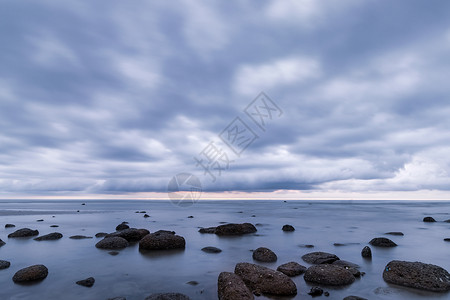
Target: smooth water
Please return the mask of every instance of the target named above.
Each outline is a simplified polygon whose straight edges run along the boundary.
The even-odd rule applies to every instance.
[[[250,201],[200,201],[189,207],[178,207],[167,201],[0,201],[0,238],[8,244],[0,248],[0,259],[11,261],[10,269],[0,270],[0,299],[106,299],[112,297],[124,296],[128,300],[142,300],[150,294],[160,292],[181,292],[195,299],[217,299],[217,277],[221,271],[233,271],[237,262],[253,262],[251,250],[263,246],[270,248],[278,255],[278,262],[262,264],[274,269],[281,264],[292,261],[308,266],[300,257],[304,254],[314,251],[331,252],[346,260],[359,264],[365,275],[349,286],[341,288],[326,287],[331,296],[324,299],[342,299],[350,294],[372,299],[450,299],[450,294],[431,293],[389,285],[382,280],[384,266],[393,259],[436,264],[450,271],[450,243],[442,240],[450,236],[450,223],[441,222],[450,218],[450,202],[404,201],[400,202],[370,201],[319,202],[315,201]],[[113,232],[122,221],[129,222],[130,227],[147,228],[152,232],[162,229],[175,231],[186,239],[186,249],[181,251],[160,251],[149,254],[140,254],[137,243],[121,251],[119,255],[111,256],[108,251],[94,248],[99,239],[71,240],[69,236],[77,234],[93,236],[98,232]],[[198,234],[198,228],[219,225],[224,222],[249,222],[257,225],[258,233],[237,237],[219,237],[213,234]],[[17,270],[35,264],[45,264],[49,270],[49,276],[40,283],[29,285],[14,284],[11,278]],[[8,234],[22,227],[38,229],[41,235],[57,231],[65,235],[61,240],[36,242],[32,239],[7,239]],[[398,243],[398,247],[386,249],[372,248],[373,259],[369,262],[361,257],[361,250],[373,237],[387,237]],[[257,297],[257,299],[312,299],[307,293],[311,287],[301,276],[293,277],[299,292],[296,297],[275,298]],[[78,286],[74,282],[92,276],[97,280],[92,288]],[[201,249],[206,246],[214,246],[224,250],[218,254],[204,253]],[[285,224],[291,224],[297,229],[293,232],[282,232],[281,227]],[[423,216],[433,216],[439,223],[422,223]],[[388,236],[383,234],[390,231],[402,231],[405,236]],[[4,228],[5,223],[14,223],[16,228]],[[152,217],[144,218],[140,210],[144,210]],[[315,248],[303,248],[303,244],[313,244]],[[333,246],[334,242],[348,244],[344,246]],[[197,281],[199,285],[189,285],[188,281]],[[59,228],[49,228],[53,224],[58,224]]]

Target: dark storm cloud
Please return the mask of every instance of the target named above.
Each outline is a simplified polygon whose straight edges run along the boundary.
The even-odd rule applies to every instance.
[[[117,193],[165,191],[168,180],[178,172],[192,172],[200,177],[206,191],[340,190],[345,192],[392,190],[447,189],[450,159],[445,154],[450,149],[448,88],[450,37],[450,22],[446,16],[450,4],[446,2],[398,1],[394,3],[375,1],[301,1],[265,1],[263,5],[255,2],[226,1],[130,2],[117,1],[81,3],[77,1],[7,2],[0,4],[0,185],[2,192],[45,194],[62,193]],[[213,183],[193,159],[212,141],[229,151],[219,138],[219,133],[238,115],[260,136],[239,158],[229,153],[234,162]],[[282,117],[272,120],[263,133],[242,111],[263,89],[283,110]]]

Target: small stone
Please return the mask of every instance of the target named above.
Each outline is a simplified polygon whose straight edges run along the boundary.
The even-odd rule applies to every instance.
[[[186,284],[190,285],[195,286],[199,284],[197,281],[188,281],[190,282],[186,282]]]
[[[325,291],[324,294],[324,296],[329,297],[330,295],[331,294],[327,291]]]
[[[6,223],[5,228],[12,228],[16,226],[13,224],[7,224]]]
[[[8,238],[18,238],[27,237],[36,236],[40,233],[39,232],[38,230],[32,230],[28,228],[23,228],[18,230],[8,235]]]
[[[286,224],[286,226],[285,224],[282,228],[282,230],[286,232],[290,232],[295,231],[295,228],[291,225]]]
[[[9,268],[10,266],[10,262],[5,260],[0,260],[0,270]]]
[[[83,206],[87,204],[83,203],[80,205],[84,205]]]
[[[356,296],[348,296],[343,299],[344,300],[368,300],[368,299]]]
[[[116,227],[116,231],[119,231],[131,228],[127,225],[128,224],[122,223],[117,226]]]
[[[105,237],[104,239],[98,242],[95,246],[97,248],[104,249],[108,249],[112,250],[117,249],[121,249],[126,248],[129,244],[127,240],[123,238],[119,237]]]
[[[201,249],[203,251],[207,253],[218,253],[222,252],[222,250],[218,248],[210,246],[206,247],[205,247]]]
[[[259,247],[261,248],[258,248],[254,251],[252,256],[254,260],[264,262],[274,262],[277,260],[277,256],[276,255],[273,251],[269,249],[264,247]]]
[[[301,265],[296,262],[291,262],[284,264],[280,265],[277,269],[277,271],[281,272],[286,275],[290,277],[297,276],[303,274],[306,270],[307,269],[306,267]]]
[[[52,233],[50,233],[46,235],[40,236],[41,237],[34,238],[34,240],[39,241],[56,240],[60,239],[64,236],[60,233],[56,232]]]
[[[201,233],[214,234],[216,230],[216,227],[210,227],[206,228],[201,228],[199,229],[199,233]]]
[[[27,267],[20,270],[15,273],[12,279],[15,283],[33,282],[34,281],[42,280],[46,278],[48,274],[48,269],[43,265],[32,265],[34,266]]]
[[[39,220],[36,221],[38,222],[43,222],[44,220],[43,219],[39,219]]]
[[[362,249],[362,250],[361,254],[363,258],[370,258],[368,259],[372,258],[372,253],[370,247],[366,246]]]
[[[50,225],[50,227],[55,228],[59,227],[59,225]]]
[[[149,218],[150,217],[147,213],[146,215],[145,213],[144,218]]]
[[[115,256],[119,254],[119,252],[117,251],[109,251],[108,254],[112,255],[110,256]]]
[[[450,242],[450,238],[444,238],[444,241],[449,242]]]
[[[92,277],[88,277],[90,278],[85,278],[87,279],[77,281],[76,284],[87,287],[92,287],[94,285],[95,281],[96,280]]]
[[[312,287],[310,291],[309,293],[308,291],[308,294],[314,297],[317,296],[321,296],[323,294],[323,290],[319,287]]]
[[[216,227],[215,234],[221,236],[238,235],[242,235],[256,232],[257,230],[253,224],[249,223],[244,223],[240,224],[230,224],[220,225]]]
[[[0,239],[0,247],[1,247],[6,244],[3,240]]]
[[[436,221],[433,217],[427,216],[429,217],[424,217],[423,220],[423,222],[436,222]]]
[[[93,237],[81,235],[75,235],[73,236],[68,237],[71,239],[89,239],[93,238]]]
[[[193,216],[189,216],[186,218],[195,218]]]
[[[370,241],[369,244],[370,244],[377,247],[394,247],[398,245],[391,240],[383,237],[378,237],[380,238],[375,238]]]
[[[384,234],[388,235],[401,236],[403,236],[405,235],[401,232],[388,232]]]
[[[314,245],[310,244],[300,244],[299,247],[304,248],[314,248]]]

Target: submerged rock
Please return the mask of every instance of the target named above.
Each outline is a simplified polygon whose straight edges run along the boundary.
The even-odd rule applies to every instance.
[[[252,256],[254,260],[264,262],[274,262],[277,260],[277,256],[273,251],[269,249],[264,247],[260,247],[253,251],[253,255]]]
[[[372,253],[370,247],[366,246],[362,249],[361,254],[363,258],[372,258]]]
[[[94,285],[95,281],[96,280],[92,277],[87,278],[82,280],[77,281],[76,284],[87,287],[92,287]]]
[[[6,223],[5,228],[12,228],[16,226],[13,224],[7,224]]]
[[[368,300],[368,299],[356,296],[348,296],[343,299],[344,300]]]
[[[239,276],[233,273],[227,272],[223,272],[219,274],[218,281],[218,300],[253,300],[254,298],[252,293]]]
[[[368,243],[376,247],[393,247],[397,246],[397,244],[391,240],[387,238],[381,237],[377,238],[374,238]]]
[[[200,228],[199,231],[201,233],[214,234],[216,230],[216,227],[209,227],[207,228]]]
[[[339,259],[335,254],[327,253],[328,252],[323,252],[317,251],[319,252],[313,252],[303,255],[302,258],[305,262],[312,264],[330,264]]]
[[[401,236],[403,236],[405,235],[401,232],[388,232],[384,234],[388,235]]]
[[[98,242],[95,246],[96,248],[113,250],[116,249],[121,249],[126,248],[129,244],[127,240],[123,238],[119,237],[105,237],[104,239]]]
[[[423,218],[423,222],[436,222],[436,220],[432,217],[428,216]]]
[[[297,295],[297,288],[294,282],[289,277],[282,273],[265,267],[249,263],[238,263],[235,268],[235,274],[237,274],[251,290],[260,293],[272,295],[289,296]]]
[[[343,267],[334,265],[326,264],[312,266],[306,270],[304,277],[305,281],[318,284],[327,285],[337,286],[346,285],[353,283],[355,279],[354,275],[349,271]]]
[[[10,262],[5,260],[0,260],[0,270],[9,268],[10,266]]]
[[[386,282],[403,286],[424,290],[435,292],[444,292],[450,290],[450,274],[444,269],[438,266],[430,264],[426,264],[421,262],[411,262],[394,260],[388,263],[383,273],[383,278]]]
[[[187,296],[183,294],[177,293],[159,293],[157,294],[153,294],[145,298],[145,300],[189,300],[191,299]]]
[[[323,293],[323,289],[319,287],[312,287],[308,293],[310,295],[314,297],[317,296],[321,296]]]
[[[68,238],[73,239],[92,239],[93,237],[81,235],[73,235],[75,236],[71,236]]]
[[[59,225],[50,225],[50,227],[55,228],[59,227]]]
[[[306,267],[301,265],[296,262],[291,262],[284,264],[280,265],[277,269],[277,271],[281,272],[286,275],[290,277],[297,276],[303,274],[306,270],[307,269]]]
[[[218,248],[210,246],[206,247],[205,247],[201,249],[203,251],[207,253],[218,253],[222,252],[222,250]]]
[[[154,233],[146,235],[145,237],[140,240],[139,245],[139,250],[157,250],[178,249],[185,249],[185,239],[181,236],[176,235],[169,231],[159,231]]]
[[[246,234],[253,233],[257,231],[256,227],[253,224],[249,223],[244,223],[240,224],[230,224],[220,225],[216,227],[215,234],[220,236],[235,235],[241,235]]]
[[[34,230],[27,228],[23,228],[18,230],[8,235],[8,238],[18,238],[27,237],[36,236],[40,233],[39,232],[38,230]]]
[[[94,237],[99,238],[104,237],[108,235],[108,233],[104,232],[100,232],[94,235],[96,236]]]
[[[37,241],[53,240],[57,240],[62,238],[64,236],[60,233],[56,232],[52,233],[50,233],[46,235],[41,236],[36,238],[33,239]]]
[[[150,233],[151,232],[146,229],[145,229],[128,228],[120,231],[105,235],[107,236],[105,237],[121,237],[132,243],[140,241],[143,237]]]
[[[285,224],[282,228],[282,230],[286,232],[290,232],[295,231],[295,228],[291,225],[286,224],[286,226]]]
[[[0,247],[1,247],[6,244],[3,240],[0,239]]]
[[[116,231],[119,231],[130,228],[125,222],[122,222],[122,223],[116,226]]]
[[[142,217],[147,218],[151,217],[147,214],[146,214]]]
[[[31,282],[34,281],[42,280],[46,278],[48,274],[48,268],[43,265],[34,265],[22,269],[16,272],[13,277],[12,280],[17,283]]]

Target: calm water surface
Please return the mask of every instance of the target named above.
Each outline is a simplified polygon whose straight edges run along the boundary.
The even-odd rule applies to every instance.
[[[0,299],[106,299],[110,297],[124,296],[129,300],[142,300],[150,294],[160,292],[181,292],[195,299],[217,299],[217,277],[221,271],[233,271],[237,262],[253,262],[251,250],[263,246],[270,248],[278,255],[278,262],[263,265],[272,268],[292,260],[308,266],[300,257],[310,251],[324,251],[334,253],[343,259],[359,264],[366,275],[351,285],[343,288],[324,288],[332,294],[327,299],[341,299],[349,295],[356,295],[370,299],[450,299],[450,294],[427,293],[386,284],[382,278],[383,269],[388,262],[395,259],[433,263],[450,271],[450,243],[442,240],[450,236],[450,223],[441,222],[450,218],[450,202],[419,202],[353,201],[341,202],[293,201],[201,201],[189,207],[181,208],[165,201],[4,201],[0,202],[0,238],[8,244],[0,248],[0,259],[11,261],[11,268],[0,271]],[[124,249],[116,256],[109,255],[108,251],[97,249],[94,245],[100,239],[72,240],[67,237],[78,234],[93,236],[98,232],[113,232],[116,226],[123,221],[129,222],[130,227],[147,228],[152,232],[162,229],[175,231],[186,239],[186,249],[182,251],[165,251],[148,254],[139,253],[137,244]],[[217,226],[224,222],[250,222],[257,225],[258,230],[256,234],[237,237],[219,237],[215,235],[198,233],[199,227]],[[18,269],[35,264],[45,264],[49,270],[49,276],[40,283],[26,286],[14,284],[11,278]],[[22,227],[38,229],[41,235],[57,231],[65,236],[57,241],[35,241],[31,239],[7,239],[8,234]],[[400,246],[388,249],[372,248],[373,257],[371,261],[363,260],[360,254],[361,250],[372,238],[383,236],[393,240]],[[312,299],[307,293],[312,286],[305,283],[302,275],[293,278],[299,292],[295,298],[275,298],[257,297],[257,299]],[[92,276],[97,280],[92,288],[78,286],[74,282]],[[222,253],[210,254],[200,251],[204,246],[213,246],[223,249]],[[297,229],[293,232],[285,233],[280,228],[285,224],[291,224]],[[433,216],[439,223],[422,223],[423,216]],[[388,231],[402,231],[405,236],[385,236]],[[138,211],[144,210],[152,217],[144,218]],[[14,223],[16,228],[4,228],[5,223]],[[313,249],[303,248],[303,244],[314,244]],[[336,247],[333,243],[343,243],[348,245]],[[197,281],[198,285],[189,285],[188,281]],[[55,223],[60,228],[50,228]]]

